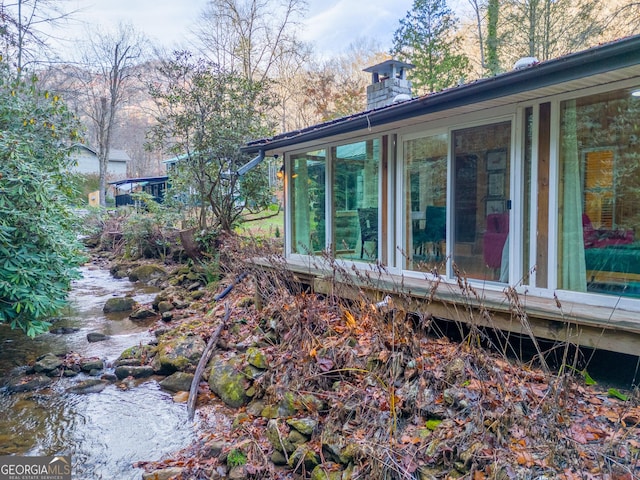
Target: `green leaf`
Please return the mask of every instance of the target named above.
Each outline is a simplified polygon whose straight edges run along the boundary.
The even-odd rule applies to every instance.
[[[622,401],[627,401],[629,398],[625,395],[620,392],[617,389],[611,388],[608,391],[608,396],[616,398]]]
[[[587,385],[596,385],[597,383],[588,373],[586,370],[581,371],[585,381],[586,386]]]

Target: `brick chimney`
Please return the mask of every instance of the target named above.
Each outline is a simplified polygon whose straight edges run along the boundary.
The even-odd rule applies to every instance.
[[[411,98],[411,82],[405,77],[408,70],[414,67],[414,65],[396,60],[388,60],[378,64],[367,68],[362,71],[372,73],[372,82],[367,88],[367,111],[389,105],[397,101],[407,100]]]

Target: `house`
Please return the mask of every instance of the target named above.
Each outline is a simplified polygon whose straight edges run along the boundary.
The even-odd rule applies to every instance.
[[[148,177],[126,178],[121,180],[110,182],[114,189],[115,195],[115,206],[118,207],[136,204],[131,195],[133,193],[144,192],[152,196],[157,203],[163,203],[169,183],[169,176],[157,176],[155,177]]]
[[[85,175],[92,174],[99,175],[99,162],[96,150],[88,146],[81,144],[75,144],[72,148],[71,158],[77,162],[73,169],[76,172]],[[107,171],[107,175],[111,178],[124,178],[127,174],[127,164],[131,159],[124,150],[110,149]]]
[[[428,312],[437,317],[474,322],[506,331],[638,355],[640,335],[640,36],[634,36],[545,62],[525,59],[512,71],[416,98],[402,91],[410,65],[390,61],[371,68],[370,103],[366,111],[299,130],[249,142],[243,149],[248,153],[283,159],[285,174],[285,257],[289,267],[318,291],[328,290],[326,252],[344,267],[377,272],[375,288],[381,296],[402,290],[404,297],[429,300]],[[492,315],[469,315],[468,305],[489,309]],[[476,293],[461,292],[460,279]],[[384,90],[390,92],[381,107],[380,96]]]

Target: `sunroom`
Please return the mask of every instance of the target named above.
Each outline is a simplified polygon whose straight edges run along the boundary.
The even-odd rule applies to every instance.
[[[495,326],[517,332],[524,327],[508,296],[517,292],[536,336],[556,340],[574,336],[573,342],[636,355],[640,324],[640,37],[632,37],[546,62],[532,62],[510,72],[414,99],[398,93],[398,87],[407,87],[406,64],[390,61],[371,68],[373,82],[367,93],[376,97],[364,112],[301,130],[251,142],[244,150],[282,158],[285,175],[285,256],[291,269],[307,273],[319,289],[324,275],[321,258],[331,258],[349,268],[385,270],[378,278],[381,293],[389,284],[400,285],[417,297],[430,295],[434,315],[455,317],[456,290],[442,285],[456,285],[461,278],[481,294],[480,302],[495,313]],[[378,106],[382,89],[389,91],[386,106]]]

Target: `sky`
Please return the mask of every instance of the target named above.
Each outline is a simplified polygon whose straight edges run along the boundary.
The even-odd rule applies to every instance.
[[[304,20],[300,39],[314,44],[316,53],[322,56],[329,57],[343,53],[351,43],[360,38],[371,38],[376,39],[382,49],[387,50],[391,47],[393,33],[398,26],[398,22],[412,6],[413,0],[308,0],[309,8]],[[77,19],[58,35],[70,38],[80,36],[87,27],[98,25],[105,29],[116,26],[120,21],[131,22],[138,30],[143,32],[155,43],[171,48],[181,45],[185,46],[188,33],[208,0],[68,0],[67,7],[79,10],[73,17]]]

